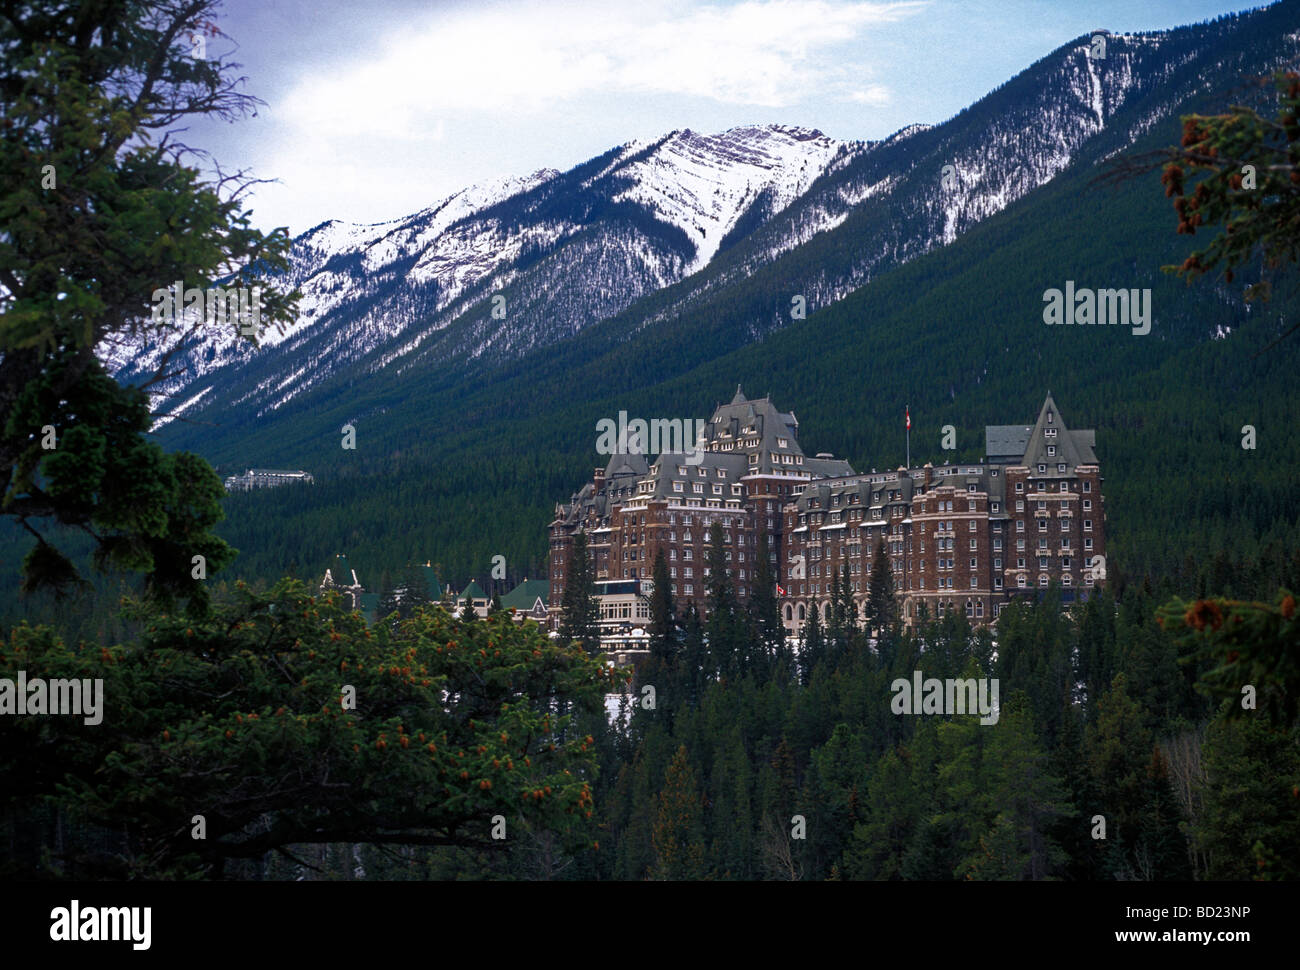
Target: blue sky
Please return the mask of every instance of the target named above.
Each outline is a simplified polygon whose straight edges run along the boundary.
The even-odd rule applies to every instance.
[[[418,211],[458,189],[494,176],[526,174],[544,167],[563,169],[632,139],[648,140],[680,127],[712,132],[740,125],[772,122],[811,127],[843,140],[881,138],[913,122],[942,122],[1065,42],[1101,27],[1117,32],[1160,29],[1208,19],[1252,5],[1217,0],[903,0],[803,0],[455,3],[403,0],[226,0],[214,22],[230,39],[209,40],[209,54],[230,53],[248,79],[244,89],[268,102],[256,117],[229,124],[192,124],[186,141],[211,152],[224,169],[243,167],[275,183],[257,187],[249,201],[259,228],[288,225],[294,235],[328,218],[374,223]]]

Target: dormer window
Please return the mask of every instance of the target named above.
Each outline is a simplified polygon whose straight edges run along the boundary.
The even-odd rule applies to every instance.
[[[1043,462],[1037,465],[1037,469],[1040,474],[1044,474],[1046,471],[1046,466]]]
[[[1052,412],[1048,409],[1047,415],[1047,419],[1048,423],[1053,423],[1054,417]]]
[[[1047,445],[1047,453],[1049,457],[1055,457],[1056,449],[1054,445]]]
[[[783,448],[789,448],[788,440],[784,438],[778,438],[778,447]]]

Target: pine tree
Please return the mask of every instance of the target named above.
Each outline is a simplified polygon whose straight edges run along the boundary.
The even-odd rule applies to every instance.
[[[595,596],[594,572],[588,551],[588,541],[585,531],[580,531],[575,535],[570,553],[561,605],[561,614],[559,628],[560,639],[566,643],[575,641],[590,655],[596,655],[600,649],[600,642],[598,621],[599,611]]]
[[[779,605],[776,594],[776,580],[770,559],[770,548],[766,531],[760,533],[758,540],[757,565],[754,573],[748,609],[753,621],[751,639],[763,662],[758,666],[771,669],[784,646],[785,632],[781,622]]]
[[[703,815],[703,808],[695,771],[684,745],[678,748],[668,768],[658,802],[658,810],[653,831],[653,842],[655,853],[654,877],[663,880],[692,880],[706,876]]]
[[[678,628],[668,569],[661,549],[657,553],[652,569],[653,589],[650,599],[649,649],[652,657],[665,664],[674,662],[679,651]]]
[[[704,628],[693,602],[688,605],[683,622],[683,637],[681,661],[679,666],[681,687],[687,707],[695,708],[699,705],[707,678],[708,659]]]
[[[892,627],[899,617],[894,580],[884,541],[882,538],[878,542],[869,582],[869,593],[865,611],[868,629],[876,636],[881,636]]]
[[[394,586],[390,571],[386,569],[381,573],[380,596],[378,608],[378,618],[383,619],[394,613],[398,613],[400,619],[401,600]]]
[[[425,576],[420,566],[409,564],[403,570],[401,583],[402,589],[400,607],[400,614],[404,619],[413,616],[417,612],[427,607],[431,600]]]
[[[822,627],[820,606],[815,601],[808,603],[808,616],[803,629],[802,646],[799,660],[802,684],[806,685],[810,684],[813,670],[824,659],[826,652],[826,644]]]
[[[467,594],[462,604],[462,608],[459,617],[462,622],[471,623],[478,619],[477,614],[474,609],[473,603],[471,595]]]
[[[734,590],[730,578],[721,523],[715,521],[710,528],[709,537],[707,594],[708,616],[706,627],[711,669],[717,676],[729,678],[737,674],[744,660],[744,639],[739,627]]]

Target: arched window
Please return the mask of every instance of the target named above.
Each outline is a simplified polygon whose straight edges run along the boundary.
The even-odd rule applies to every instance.
[[[792,618],[792,607],[787,603],[784,608],[784,617],[786,622],[790,622]]]
[[[806,618],[806,612],[804,604],[799,604],[797,609],[798,613],[798,620],[802,623]]]

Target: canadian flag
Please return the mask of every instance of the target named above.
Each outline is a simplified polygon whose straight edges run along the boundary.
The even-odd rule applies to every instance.
[[[910,406],[905,407],[906,421],[906,429],[910,431]]]
[[[786,595],[786,591],[781,585],[777,584],[776,588],[778,596],[782,596]]]

